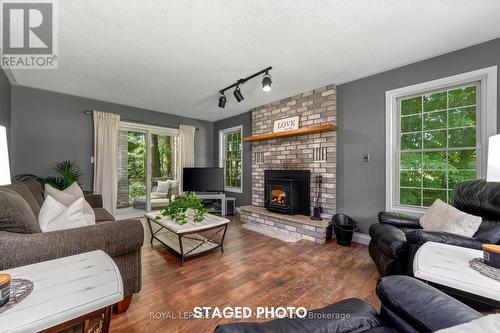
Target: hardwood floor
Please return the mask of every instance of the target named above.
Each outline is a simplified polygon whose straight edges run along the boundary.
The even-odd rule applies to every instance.
[[[232,321],[229,319],[170,319],[192,311],[195,306],[246,306],[252,308],[259,306],[302,306],[308,309],[319,308],[346,298],[355,297],[367,300],[377,309],[380,305],[374,291],[379,275],[368,254],[367,246],[355,243],[350,247],[342,247],[331,241],[324,245],[319,245],[306,241],[287,243],[242,228],[237,218],[233,218],[227,233],[223,254],[218,250],[187,260],[183,267],[179,267],[179,259],[159,243],[155,241],[150,245],[148,231],[145,227],[146,239],[142,254],[143,276],[142,292],[135,295],[129,309],[125,314],[113,316],[110,332],[212,332],[219,323]],[[163,316],[165,318],[158,319],[151,316]]]

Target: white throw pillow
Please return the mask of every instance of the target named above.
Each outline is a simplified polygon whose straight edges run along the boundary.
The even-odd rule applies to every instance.
[[[461,211],[439,199],[437,199],[428,209],[426,213],[420,218],[420,224],[425,230],[447,232],[468,237],[472,237],[478,229],[482,221],[482,218],[477,216],[471,215]]]
[[[58,230],[67,229],[88,225],[85,217],[83,213],[83,206],[85,199],[81,198],[76,199],[74,202],[67,206],[53,198],[52,196],[48,195],[45,200],[40,210],[38,221],[42,232],[46,232]]]
[[[169,189],[171,186],[171,180],[161,181],[160,180],[158,181],[157,192],[166,193],[167,193]]]
[[[71,205],[74,201],[80,198],[84,198],[84,196],[83,192],[79,186],[75,181],[74,183],[63,191],[57,189],[45,183],[45,191],[44,195],[46,199],[49,195],[50,196],[67,207]],[[88,202],[84,199],[83,202],[83,213],[88,225],[95,224],[95,215],[94,211]]]

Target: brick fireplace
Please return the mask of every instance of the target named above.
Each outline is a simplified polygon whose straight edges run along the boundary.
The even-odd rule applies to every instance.
[[[324,243],[330,217],[336,212],[336,131],[330,131],[321,133],[309,134],[252,142],[252,206],[241,207],[242,211],[242,221],[252,224],[259,223],[277,232],[283,232],[302,239],[306,239],[320,243]],[[297,95],[256,108],[252,110],[252,134],[255,135],[273,132],[274,121],[293,116],[299,116],[299,128],[324,124],[336,124],[336,90],[335,85],[329,85],[318,89]],[[310,173],[310,188],[307,193],[310,208],[300,213],[304,216],[296,216],[292,219],[275,211],[266,215],[266,199],[270,194],[266,194],[265,173],[274,170],[304,170]],[[323,209],[324,220],[318,222],[308,219],[315,204],[318,193],[317,187],[313,180],[320,174],[323,178],[320,203]]]

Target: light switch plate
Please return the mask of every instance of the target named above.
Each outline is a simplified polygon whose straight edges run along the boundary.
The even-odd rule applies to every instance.
[[[363,162],[370,162],[370,154],[368,153],[364,153],[363,156]]]

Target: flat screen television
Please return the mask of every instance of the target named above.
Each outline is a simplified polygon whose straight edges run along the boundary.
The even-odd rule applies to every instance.
[[[184,192],[219,192],[224,191],[224,168],[196,167],[189,167],[187,168],[183,168],[183,184],[182,184]]]

